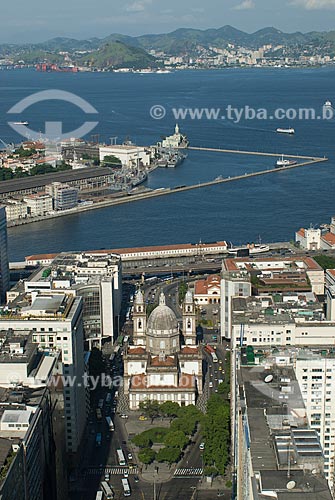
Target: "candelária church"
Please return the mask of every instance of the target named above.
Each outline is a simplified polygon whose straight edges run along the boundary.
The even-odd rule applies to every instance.
[[[129,399],[129,406],[131,410],[139,409],[139,402],[149,399],[161,403],[168,401],[176,402],[182,406],[196,403],[198,395],[202,393],[202,354],[201,349],[196,343],[196,316],[194,300],[191,291],[187,292],[183,305],[183,324],[181,333],[174,311],[166,305],[165,296],[161,293],[159,303],[147,320],[145,303],[142,292],[138,291],[135,298],[133,317],[133,345],[128,347],[124,355],[124,393]]]

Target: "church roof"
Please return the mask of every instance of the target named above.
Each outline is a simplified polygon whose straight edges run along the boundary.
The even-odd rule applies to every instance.
[[[129,346],[128,349],[127,353],[131,355],[132,354],[145,354],[146,352],[145,348],[140,346],[135,346],[137,347]]]
[[[147,326],[147,330],[151,333],[155,333],[156,332],[160,334],[164,331],[164,332],[168,333],[178,328],[178,324],[176,316],[172,309],[165,304],[165,297],[163,292],[160,297],[160,301],[158,306],[154,309],[149,317]]]
[[[159,356],[156,356],[151,358],[151,366],[155,367],[156,366],[161,366],[165,367],[166,366],[171,366],[169,367],[175,366],[176,362],[174,357],[165,357],[165,359],[160,358]]]
[[[180,354],[194,354],[192,355],[198,354],[199,350],[200,349],[196,346],[192,347],[188,346],[183,346],[181,349]]]

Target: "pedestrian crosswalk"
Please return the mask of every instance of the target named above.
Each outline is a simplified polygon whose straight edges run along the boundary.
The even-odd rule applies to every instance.
[[[192,468],[179,468],[175,470],[174,475],[176,477],[195,476],[202,476],[203,472],[203,469],[201,468],[196,468],[190,467]]]
[[[125,472],[128,472],[128,474],[137,474],[138,472],[138,468],[136,467],[129,468],[127,467],[110,467],[106,466],[108,467],[94,467],[88,468],[83,471],[83,475],[86,476],[99,476],[103,475],[107,473],[114,475],[124,475]]]

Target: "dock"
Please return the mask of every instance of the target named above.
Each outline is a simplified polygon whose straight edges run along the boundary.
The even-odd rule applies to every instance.
[[[90,210],[105,208],[111,206],[119,205],[148,199],[163,196],[214,186],[222,184],[244,180],[252,178],[281,172],[327,162],[328,158],[324,157],[322,158],[294,155],[284,155],[285,157],[303,160],[302,162],[287,166],[279,167],[273,167],[268,169],[225,178],[218,178],[214,180],[186,186],[187,185],[178,186],[171,188],[161,188],[137,194],[132,194],[126,197],[109,199],[94,203],[91,205],[79,207],[63,212],[58,212],[40,217],[36,218],[22,219],[18,221],[8,223],[8,227],[15,227],[29,223],[38,222],[68,215],[73,215]],[[273,157],[278,157],[278,153],[270,153],[227,150],[226,149],[206,148],[188,147],[189,150],[194,150],[251,155],[255,155]]]

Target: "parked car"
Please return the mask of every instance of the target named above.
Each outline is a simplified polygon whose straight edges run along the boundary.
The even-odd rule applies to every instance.
[[[205,448],[205,443],[203,442],[201,442],[199,446],[199,448],[202,452]]]
[[[148,420],[148,418],[144,415],[140,415],[139,418],[139,420],[144,421]]]
[[[135,483],[138,483],[139,481],[139,477],[136,475],[134,475],[134,479]]]
[[[128,460],[132,460],[133,458],[132,453],[128,453],[127,458],[128,456]]]
[[[124,419],[128,419],[128,415],[126,414],[121,414],[120,417]]]

